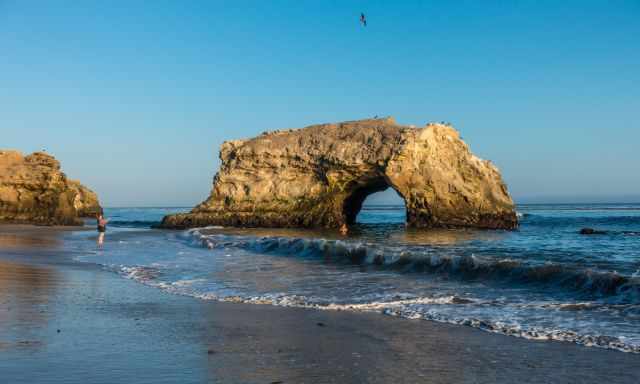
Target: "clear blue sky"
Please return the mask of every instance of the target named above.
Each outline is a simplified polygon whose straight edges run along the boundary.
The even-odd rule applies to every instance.
[[[199,1],[36,1],[0,0],[0,148],[13,148],[28,152],[44,148],[61,160],[66,173],[97,190],[105,206],[144,205],[193,205],[208,196],[212,178],[219,165],[216,152],[224,140],[250,137],[266,130],[392,114],[400,123],[421,125],[429,121],[452,121],[477,155],[496,162],[516,200],[635,199],[640,193],[640,1],[395,1]],[[357,22],[361,11],[366,13],[369,24],[365,29]]]

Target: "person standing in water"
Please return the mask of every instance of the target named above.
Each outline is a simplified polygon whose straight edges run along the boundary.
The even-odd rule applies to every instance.
[[[108,222],[108,220],[104,218],[103,214],[101,213],[96,215],[97,223],[97,230],[99,234],[98,237],[97,241],[98,247],[102,248],[106,231],[106,226]]]

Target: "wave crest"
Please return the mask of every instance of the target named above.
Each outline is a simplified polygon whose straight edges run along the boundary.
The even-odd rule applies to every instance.
[[[557,287],[579,293],[588,297],[608,297],[619,303],[640,303],[640,277],[622,275],[615,272],[601,271],[554,263],[535,264],[531,262],[507,258],[497,259],[483,256],[447,254],[438,249],[400,246],[379,246],[356,241],[279,237],[260,237],[220,234],[203,235],[198,229],[187,230],[187,237],[193,244],[212,249],[235,247],[260,253],[275,254],[286,256],[322,258],[326,261],[370,265],[374,267],[409,272],[439,274],[466,280],[500,280],[523,284],[533,284]]]
[[[198,280],[181,280],[171,283],[156,281],[159,274],[154,268],[138,266],[140,267],[120,267],[120,273],[126,277],[173,294],[189,296],[204,300],[262,305],[267,305],[335,311],[374,312],[410,319],[428,320],[445,323],[468,326],[495,333],[535,340],[552,340],[570,342],[583,345],[618,350],[623,352],[640,353],[640,345],[628,343],[618,337],[603,335],[582,334],[569,330],[561,330],[538,327],[526,327],[519,324],[485,320],[472,317],[454,317],[432,310],[433,306],[446,305],[487,305],[488,303],[477,299],[455,296],[423,297],[399,296],[384,300],[361,303],[326,303],[301,295],[277,294],[266,294],[253,296],[227,295],[210,292],[196,292],[189,290],[189,286]],[[551,304],[551,306],[563,310],[583,310],[591,304],[585,303],[574,304]]]

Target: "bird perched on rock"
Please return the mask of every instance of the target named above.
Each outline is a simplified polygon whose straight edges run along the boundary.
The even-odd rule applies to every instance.
[[[361,24],[365,27],[367,26],[367,23],[366,18],[364,14],[365,13],[361,13],[360,20]]]

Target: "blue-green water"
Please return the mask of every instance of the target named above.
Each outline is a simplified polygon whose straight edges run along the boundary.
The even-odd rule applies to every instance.
[[[323,310],[379,311],[383,314],[473,326],[488,331],[535,339],[561,340],[631,352],[640,352],[640,204],[555,204],[551,205],[522,205],[518,207],[521,223],[518,231],[436,230],[411,230],[404,227],[404,206],[370,206],[363,209],[349,235],[344,238],[334,231],[214,228],[174,231],[149,229],[166,214],[187,210],[179,208],[117,208],[105,210],[110,222],[104,248],[96,249],[94,233],[76,233],[69,236],[67,244],[82,255],[79,260],[100,264],[127,277],[172,293],[193,296],[203,299],[318,308]],[[597,235],[580,235],[583,226],[605,231]]]

